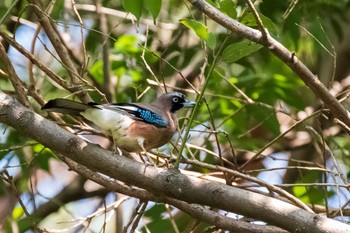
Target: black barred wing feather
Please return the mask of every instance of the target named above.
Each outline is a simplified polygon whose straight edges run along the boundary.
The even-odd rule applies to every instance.
[[[124,113],[136,120],[140,120],[147,123],[155,125],[159,127],[167,127],[168,123],[166,119],[165,119],[160,115],[152,111],[138,106],[133,104],[109,104],[107,105],[103,105],[104,108]]]

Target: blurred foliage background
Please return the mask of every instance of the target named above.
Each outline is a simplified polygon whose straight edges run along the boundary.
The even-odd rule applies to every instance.
[[[155,0],[124,0],[120,1],[104,0],[58,0],[43,2],[47,13],[53,21],[82,78],[80,88],[91,96],[94,102],[149,102],[161,92],[175,90],[186,93],[191,100],[203,94],[199,107],[193,113],[193,121],[189,121],[190,113],[180,112],[180,126],[182,132],[191,129],[183,154],[184,158],[220,165],[243,172],[285,189],[309,205],[316,211],[345,221],[349,220],[348,204],[350,196],[347,190],[350,164],[348,135],[333,119],[320,101],[286,65],[270,53],[269,49],[244,39],[239,35],[231,33],[196,10],[187,1]],[[66,166],[48,149],[8,127],[1,125],[0,144],[0,169],[2,177],[0,185],[0,220],[4,232],[26,232],[35,224],[52,231],[63,228],[68,232],[99,232],[106,228],[108,232],[120,232],[130,230],[135,218],[134,214],[143,206],[136,199],[113,193],[68,171]],[[270,34],[298,56],[347,107],[349,80],[350,45],[349,0],[282,1],[263,0],[255,1],[255,5]],[[41,28],[33,11],[33,4],[23,0],[5,0],[0,2],[0,41],[5,47],[18,75],[28,88],[33,88],[43,101],[59,97],[76,98],[73,92],[63,87],[36,66],[32,65],[4,34],[12,37],[39,61],[70,85],[69,73],[62,63],[45,32]],[[195,221],[188,215],[168,205],[159,203],[147,203],[141,221],[136,224],[138,230],[145,232],[184,232],[190,228],[200,233],[214,228],[203,222]],[[211,4],[232,18],[248,26],[256,28],[256,22],[244,0],[212,0]],[[221,179],[225,182],[239,184],[244,188],[266,193],[264,187],[252,187],[245,181],[224,177],[220,172],[211,170],[203,166],[194,166],[183,160],[181,168]],[[0,89],[13,94],[13,88],[2,64],[0,64]],[[124,203],[106,214],[94,215],[96,210],[112,203],[125,197]],[[33,92],[28,92],[34,110],[43,115],[38,98],[33,96]],[[173,145],[169,144],[155,151],[164,154],[178,154]],[[88,139],[107,147],[107,139],[86,135]],[[76,120],[62,116],[67,123],[77,125],[77,132],[81,133]],[[173,140],[175,147],[182,148],[177,143],[178,134]],[[26,217],[25,210],[32,214],[33,218]],[[27,211],[20,205],[19,199],[25,204]],[[254,156],[258,151],[262,156]]]

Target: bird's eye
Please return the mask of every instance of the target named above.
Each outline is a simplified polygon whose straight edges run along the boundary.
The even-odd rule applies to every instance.
[[[178,103],[179,102],[179,98],[177,97],[173,97],[172,101],[175,103]]]

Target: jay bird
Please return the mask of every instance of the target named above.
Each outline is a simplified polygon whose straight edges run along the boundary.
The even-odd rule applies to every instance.
[[[92,103],[86,104],[66,99],[61,98],[50,100],[42,107],[43,110],[68,114],[74,116],[82,116],[95,124],[103,130],[107,135],[111,135],[117,147],[127,152],[140,152],[159,147],[169,142],[176,131],[177,127],[177,121],[174,113],[181,108],[193,107],[196,103],[187,99],[184,94],[177,92],[172,92],[160,96],[149,104],[135,103],[130,104],[126,103],[100,104]]]

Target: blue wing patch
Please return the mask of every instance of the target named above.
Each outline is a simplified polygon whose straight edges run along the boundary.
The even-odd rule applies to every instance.
[[[159,127],[167,127],[169,122],[160,115],[152,111],[138,106],[133,104],[126,104],[120,103],[118,104],[105,105],[104,107],[111,109],[117,110],[121,112],[127,113],[131,118],[138,120],[140,120],[147,123],[155,125]]]
[[[166,127],[167,125],[167,121],[160,116],[160,115],[153,112],[149,110],[144,109],[139,107],[137,107],[137,111],[139,115],[140,118],[145,122],[156,125],[162,127]]]

